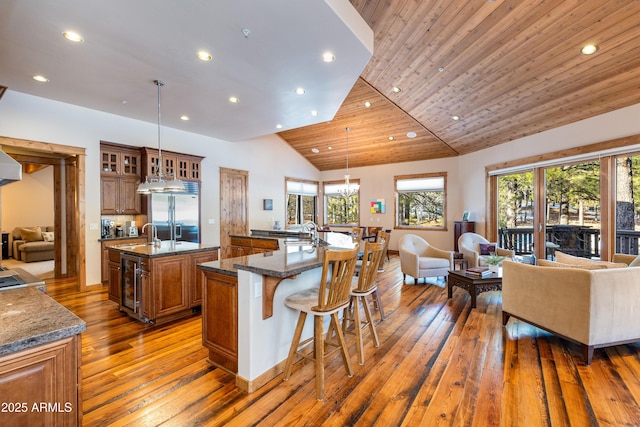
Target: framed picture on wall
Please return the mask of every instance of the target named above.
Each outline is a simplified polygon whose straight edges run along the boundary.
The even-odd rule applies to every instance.
[[[469,221],[470,215],[470,211],[465,211],[463,212],[462,221]]]
[[[263,199],[263,210],[273,210],[273,200],[271,199]]]

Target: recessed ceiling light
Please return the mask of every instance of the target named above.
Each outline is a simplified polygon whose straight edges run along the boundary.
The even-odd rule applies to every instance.
[[[596,53],[598,49],[597,45],[589,44],[584,46],[581,49],[581,54],[586,55],[592,55]]]
[[[79,34],[75,32],[71,31],[65,31],[64,33],[63,31],[63,36],[68,40],[75,42],[81,42],[85,39]]]
[[[392,89],[392,90],[394,93],[398,93],[402,91],[401,90],[399,87],[395,87],[395,85]]]
[[[239,103],[239,99],[236,97],[233,96],[229,98],[229,102],[234,103]]]
[[[128,103],[128,101],[126,100],[121,100],[121,104],[123,105],[127,105]]]
[[[282,124],[277,124],[276,127],[277,129],[281,129],[283,127]]]
[[[444,71],[444,67],[440,67],[438,70],[439,72],[443,72]]]
[[[242,31],[243,36],[246,38],[248,38],[251,33],[251,30],[247,28],[243,28]]]
[[[36,75],[32,77],[34,78],[33,79],[39,82],[49,82],[49,79],[41,75]]]
[[[325,52],[322,57],[324,63],[325,62],[331,62],[335,61],[335,56],[330,52]]]
[[[316,148],[312,148],[311,151],[314,153],[319,153],[320,151],[320,150]]]
[[[313,110],[311,112],[312,117],[313,116],[318,116],[319,113],[317,112],[319,111]]]
[[[366,108],[370,108],[372,104],[370,103],[372,102],[366,101],[364,104],[364,105]]]
[[[303,88],[300,87],[295,90],[296,94],[302,95],[306,92],[304,88]]]
[[[460,117],[456,115],[452,115],[451,118],[452,120],[456,121],[460,120]]]
[[[205,51],[198,51],[197,54],[197,56],[200,60],[205,61],[211,61],[212,59],[212,58],[211,54]]]
[[[181,115],[183,116],[180,116],[180,119],[184,121],[187,121],[191,119],[187,116],[185,115]]]
[[[415,138],[417,136],[416,132],[409,132],[405,135],[409,138]]]
[[[388,139],[388,140],[393,141],[394,139],[394,137],[393,136],[389,136]]]
[[[333,149],[331,145],[330,147],[329,145],[328,150],[332,150]]]

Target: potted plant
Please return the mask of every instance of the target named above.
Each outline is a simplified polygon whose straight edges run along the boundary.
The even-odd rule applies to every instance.
[[[495,252],[491,252],[488,256],[484,256],[482,257],[484,261],[488,266],[489,264],[489,269],[493,272],[497,272],[499,271],[499,267],[503,260],[507,258],[508,257],[497,255]]]

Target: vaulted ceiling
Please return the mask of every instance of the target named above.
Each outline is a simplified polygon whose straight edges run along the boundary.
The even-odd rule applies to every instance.
[[[561,1],[481,0],[350,0],[353,5],[373,30],[375,38],[373,56],[332,121],[282,132],[278,134],[320,170],[345,168],[348,126],[349,166],[353,167],[448,157],[473,152],[640,102],[640,0],[565,0]],[[593,56],[582,55],[580,49],[591,42],[599,48]],[[408,132],[415,132],[414,139],[407,136]]]

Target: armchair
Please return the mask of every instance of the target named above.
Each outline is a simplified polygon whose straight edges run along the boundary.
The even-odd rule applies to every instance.
[[[484,265],[481,256],[481,250],[480,245],[490,245],[491,243],[481,235],[474,233],[464,233],[459,237],[458,244],[459,251],[463,254],[464,258],[467,263],[468,267],[478,267]],[[496,244],[494,252],[498,255],[513,259],[515,255],[514,251],[497,247]]]
[[[434,277],[444,276],[445,280],[448,276],[450,270],[453,270],[453,251],[448,251],[439,249],[432,246],[426,241],[417,235],[409,234],[404,234],[399,241],[399,252],[403,281],[406,280],[406,275],[414,277],[417,283],[419,278]]]

